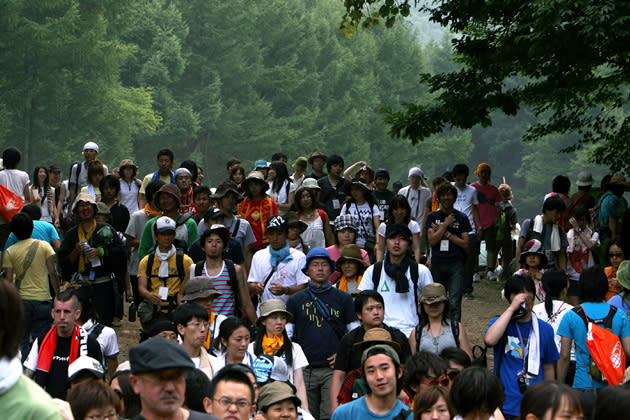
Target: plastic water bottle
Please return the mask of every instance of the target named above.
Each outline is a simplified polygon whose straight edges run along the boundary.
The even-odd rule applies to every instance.
[[[97,254],[97,256],[89,258],[92,268],[100,267],[101,265],[101,261],[99,256]],[[89,245],[85,240],[82,240],[83,248],[84,253],[87,254],[91,247]]]

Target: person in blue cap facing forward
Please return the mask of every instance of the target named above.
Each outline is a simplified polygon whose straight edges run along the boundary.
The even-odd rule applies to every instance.
[[[330,418],[331,412],[329,393],[336,354],[342,335],[360,325],[354,312],[353,301],[350,295],[333,287],[327,280],[336,266],[324,248],[314,248],[306,255],[306,262],[302,270],[310,279],[307,288],[291,296],[287,303],[287,309],[291,314],[294,321],[286,326],[289,337],[293,336],[293,341],[301,345],[310,363],[304,370],[304,378],[308,399],[308,407],[313,416],[321,420]]]

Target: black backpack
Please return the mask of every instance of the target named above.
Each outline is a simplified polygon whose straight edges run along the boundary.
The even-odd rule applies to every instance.
[[[459,322],[454,322],[450,319],[449,322],[453,336],[457,348],[460,348],[459,331]],[[415,329],[416,349],[419,352],[422,335],[422,328],[418,324]]]
[[[184,253],[178,249],[176,252],[176,262],[177,274],[179,278],[182,283],[184,282],[186,273],[183,261]],[[155,251],[153,251],[147,256],[149,256],[145,273],[149,283],[149,289],[151,285],[151,279],[158,277],[152,275],[153,262],[155,257]],[[168,310],[169,314],[177,305],[176,297],[174,295],[173,297],[169,296],[168,299],[169,306]],[[166,280],[164,280],[164,285],[166,288]]]
[[[235,265],[233,261],[229,259],[223,259],[224,262],[228,271],[229,277],[229,284],[233,292],[235,301],[235,316],[239,318],[242,316],[239,288],[238,281],[236,273]],[[203,268],[206,260],[201,260],[195,264],[194,275],[195,277],[202,276]]]

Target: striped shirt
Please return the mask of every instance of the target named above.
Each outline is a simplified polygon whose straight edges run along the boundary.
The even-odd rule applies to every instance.
[[[216,298],[213,303],[212,309],[215,314],[221,314],[227,316],[235,316],[235,297],[230,282],[229,272],[224,261],[221,273],[215,277],[211,277],[214,287],[221,295]],[[209,277],[206,268],[205,262],[201,274],[204,276]]]

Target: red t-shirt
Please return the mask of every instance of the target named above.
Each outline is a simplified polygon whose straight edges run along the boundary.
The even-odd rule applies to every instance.
[[[471,184],[477,191],[478,199],[479,203],[478,206],[482,228],[486,229],[494,225],[496,221],[498,213],[497,212],[496,203],[503,201],[503,199],[497,187],[491,184],[482,185],[477,182]]]

